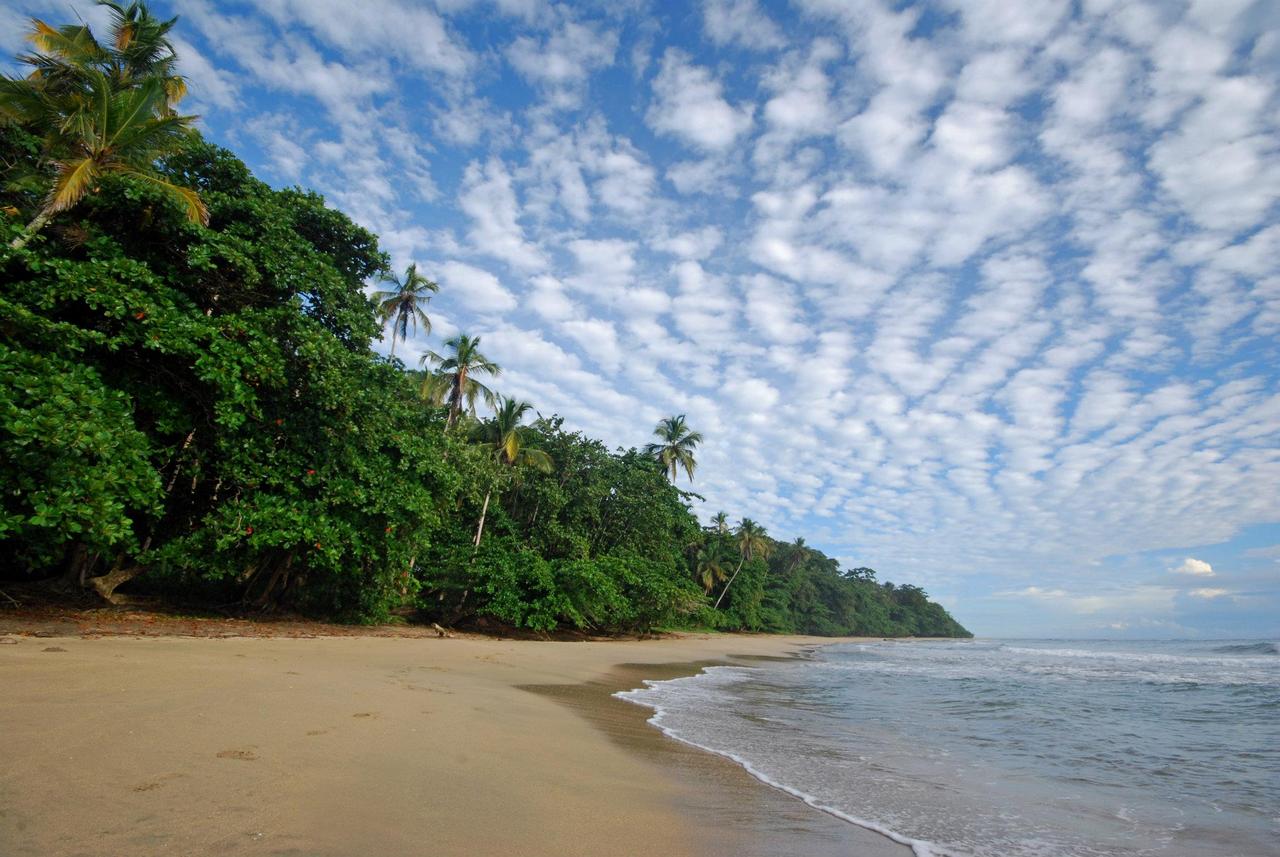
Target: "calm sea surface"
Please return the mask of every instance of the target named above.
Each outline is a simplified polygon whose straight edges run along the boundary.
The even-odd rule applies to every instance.
[[[913,847],[917,854],[986,857],[1157,855],[1161,857],[1259,857],[1280,854],[1280,644],[1255,641],[1028,641],[846,643],[821,649],[809,661],[711,669],[698,676],[656,683],[620,696],[655,709],[654,723],[673,737],[737,760],[758,777],[846,820],[879,830]]]

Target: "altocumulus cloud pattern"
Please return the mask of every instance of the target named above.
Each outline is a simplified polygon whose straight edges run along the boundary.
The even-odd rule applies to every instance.
[[[156,1],[157,11],[182,15],[177,45],[206,134],[238,151],[272,183],[309,185],[381,235],[398,268],[414,260],[443,285],[432,307],[436,338],[466,329],[507,369],[503,388],[616,445],[641,445],[658,417],[681,412],[707,436],[695,489],[707,498],[704,517],[720,509],[761,520],[778,538],[803,534],[847,563],[922,582],[973,628],[1173,633],[1247,627],[1278,611],[1280,476],[1277,340],[1280,329],[1280,102],[1280,7],[1265,0],[891,3],[868,0],[550,3],[539,0],[263,0],[252,2]],[[29,14],[64,20],[72,5],[92,21],[88,3],[6,1],[0,12],[0,39],[11,56]],[[425,336],[402,349],[409,363],[430,344]]]

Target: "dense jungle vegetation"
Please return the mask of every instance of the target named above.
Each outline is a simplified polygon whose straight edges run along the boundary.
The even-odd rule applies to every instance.
[[[480,338],[462,335],[443,343],[420,370],[377,355],[370,346],[386,332],[394,342],[429,324],[428,301],[437,286],[415,267],[394,275],[376,237],[305,189],[271,189],[230,152],[203,140],[177,108],[185,91],[166,35],[173,26],[137,4],[111,6],[116,26],[101,42],[84,25],[35,26],[29,74],[0,85],[0,467],[0,579],[118,598],[117,587],[198,603],[294,611],[367,623],[408,612],[451,625],[485,618],[522,628],[604,631],[689,626],[837,635],[964,635],[968,633],[918,587],[880,582],[869,568],[848,570],[800,540],[781,544],[748,518],[732,526],[724,513],[702,527],[675,479],[693,475],[700,436],[676,416],[660,424],[648,449],[617,450],[565,427],[561,417],[530,419],[531,405],[499,396],[501,369],[483,355]]]

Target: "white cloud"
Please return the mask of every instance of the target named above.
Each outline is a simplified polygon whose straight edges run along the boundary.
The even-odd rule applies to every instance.
[[[186,40],[175,36],[172,40],[179,62],[179,71],[188,81],[189,98],[196,104],[207,104],[215,108],[230,109],[236,105],[239,87],[234,77],[214,65],[196,47]],[[0,21],[0,30],[4,25]]]
[[[447,291],[450,304],[463,311],[480,314],[508,312],[517,306],[516,298],[499,282],[498,278],[488,271],[451,259],[439,267],[439,275],[442,289]]]
[[[766,78],[767,85],[775,94],[764,105],[763,114],[766,121],[774,128],[790,134],[805,135],[826,133],[833,127],[834,111],[828,100],[830,82],[821,65],[821,61],[833,58],[834,49],[820,49],[817,61],[808,62],[795,69],[778,69]]]
[[[1086,594],[1077,594],[1061,588],[1048,589],[1032,585],[1021,590],[997,592],[996,597],[1035,601],[1054,609],[1080,615],[1113,614],[1138,616],[1150,618],[1168,615],[1173,611],[1177,590],[1166,587],[1139,585],[1128,588],[1109,588],[1105,591]]]
[[[793,288],[780,280],[766,275],[754,275],[744,284],[747,297],[746,316],[751,326],[770,342],[793,345],[803,342],[813,335],[809,326],[803,323],[803,315]]]
[[[3,61],[7,64],[11,56],[17,55],[26,49],[25,33],[30,29],[30,20],[16,8],[0,7],[0,48],[3,52]]]
[[[469,235],[476,250],[507,262],[518,269],[529,270],[541,269],[546,264],[542,252],[526,239],[519,220],[521,214],[510,174],[500,160],[493,158],[486,163],[472,162],[466,169],[459,198],[459,207],[473,220]]]
[[[1222,597],[1229,594],[1229,590],[1218,588],[1198,588],[1189,591],[1188,594],[1193,597],[1204,599],[1213,599]]]
[[[344,0],[259,0],[257,5],[283,25],[302,23],[326,43],[357,55],[390,54],[411,67],[454,74],[466,72],[473,65],[470,53],[448,30],[443,20],[432,10],[417,4],[402,3],[397,0],[364,0],[358,14],[353,14],[350,4]]]
[[[936,122],[932,138],[933,145],[950,156],[977,168],[992,168],[1007,162],[1013,153],[1008,138],[1010,119],[1002,110],[954,100]]]
[[[553,276],[541,275],[532,280],[533,289],[525,297],[525,304],[544,318],[553,321],[561,321],[572,317],[577,311],[576,304],[566,295],[563,284]]]
[[[617,35],[611,32],[602,32],[595,27],[570,20],[564,22],[561,28],[543,40],[536,40],[527,36],[518,37],[507,50],[508,59],[523,76],[532,81],[551,84],[561,84],[583,81],[595,69],[612,63],[617,46]]]
[[[699,193],[731,198],[737,195],[737,190],[731,183],[731,166],[727,163],[712,157],[702,159],[685,161],[674,164],[667,170],[666,177],[681,194]]]
[[[554,107],[568,109],[578,106],[585,94],[585,84],[592,73],[613,63],[618,44],[617,33],[593,25],[566,18],[556,30],[543,39],[521,34],[507,48],[506,55],[509,62],[525,79],[543,88],[548,102]]]
[[[1276,134],[1280,127],[1266,117],[1274,117],[1275,86],[1257,78],[1237,77],[1213,81],[1201,104],[1184,118],[1177,133],[1162,138],[1153,146],[1151,162],[1166,189],[1191,218],[1208,228],[1238,230],[1255,226],[1280,198],[1280,164],[1274,156]]]
[[[1045,589],[1038,586],[1029,586],[1021,590],[998,593],[998,595],[1010,597],[1024,597],[1042,599],[1046,598],[1055,599],[1067,598],[1068,594],[1066,591],[1060,588],[1050,589]]]
[[[1187,557],[1179,566],[1169,569],[1170,573],[1206,577],[1214,577],[1215,573],[1210,563],[1195,558]]]
[[[660,249],[678,257],[694,259],[705,259],[715,251],[723,242],[723,234],[719,228],[709,225],[696,230],[681,233],[659,241],[656,246]]]
[[[752,127],[752,110],[750,106],[733,106],[724,97],[723,87],[706,68],[692,63],[686,54],[672,47],[664,54],[659,73],[653,82],[655,100],[646,115],[649,125],[658,132],[671,134],[698,148],[708,151],[723,151]]]
[[[611,322],[600,319],[582,319],[563,322],[560,326],[561,330],[587,354],[606,372],[616,372],[623,361],[623,351],[619,343],[616,329]]]
[[[717,44],[735,44],[749,49],[764,50],[778,48],[786,43],[781,31],[755,0],[703,0],[704,26],[709,37]]]

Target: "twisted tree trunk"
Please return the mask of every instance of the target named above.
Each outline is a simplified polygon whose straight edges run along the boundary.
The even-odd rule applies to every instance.
[[[111,604],[116,605],[123,603],[122,597],[116,595],[115,591],[119,586],[140,575],[146,570],[146,566],[138,565],[127,567],[122,567],[118,564],[105,575],[89,579],[88,583],[97,593],[104,600]]]

